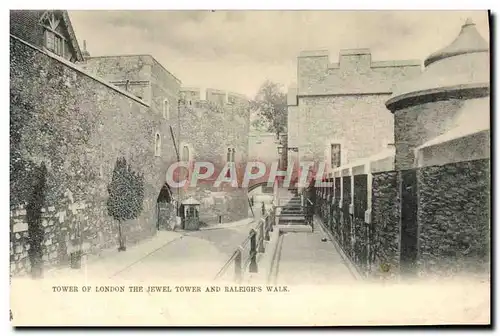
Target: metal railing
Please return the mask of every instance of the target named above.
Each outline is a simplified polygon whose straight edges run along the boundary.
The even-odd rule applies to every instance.
[[[246,273],[258,273],[258,262],[257,258],[259,253],[265,253],[265,242],[270,241],[270,234],[273,230],[275,219],[275,210],[274,208],[267,212],[263,207],[263,217],[259,219],[258,223],[255,227],[251,229],[247,237],[233,253],[229,259],[220,270],[215,277],[215,280],[220,280],[226,277],[230,276],[229,272],[231,265],[234,265],[234,270],[233,281],[237,283],[241,283]]]

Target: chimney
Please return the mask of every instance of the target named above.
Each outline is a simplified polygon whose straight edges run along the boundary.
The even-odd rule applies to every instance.
[[[88,51],[87,52],[86,40],[84,40],[83,43],[83,48],[82,55],[86,61],[89,57],[90,59],[90,55]]]

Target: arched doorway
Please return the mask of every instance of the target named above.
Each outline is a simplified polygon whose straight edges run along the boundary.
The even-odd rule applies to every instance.
[[[175,225],[176,215],[175,207],[173,203],[172,194],[169,186],[165,183],[162,187],[158,196],[157,201],[157,215],[158,213],[157,222],[157,230],[169,230],[173,229],[173,225]]]

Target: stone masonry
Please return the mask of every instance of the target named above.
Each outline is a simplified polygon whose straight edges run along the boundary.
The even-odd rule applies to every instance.
[[[444,275],[464,272],[473,273],[489,271],[490,231],[490,163],[489,159],[455,163],[439,166],[423,167],[418,170],[419,194],[418,220],[419,224],[419,252],[418,267],[421,274],[430,273]]]
[[[130,244],[151,235],[156,231],[156,199],[163,182],[169,158],[154,156],[154,131],[161,127],[162,117],[151,112],[147,103],[115,87],[89,75],[70,63],[46,53],[11,36],[11,71],[10,75],[11,113],[11,161],[15,168],[11,173],[11,207],[23,206],[30,191],[29,166],[44,162],[48,170],[44,207],[54,213],[58,223],[50,232],[55,236],[47,246],[54,244],[57,257],[52,253],[45,255],[49,262],[56,260],[61,263],[66,256],[60,245],[71,239],[78,232],[90,250],[97,250],[116,244],[117,225],[107,214],[106,206],[107,188],[117,157],[125,157],[133,169],[144,174],[144,210],[139,218],[124,224],[124,231]],[[23,222],[21,212],[11,219],[11,229],[16,224],[14,220]]]
[[[206,94],[207,100],[200,100],[199,89],[190,88],[188,92],[196,94],[187,95],[180,103],[180,130],[177,135],[181,157],[181,161],[200,162],[209,162],[215,165],[215,171],[210,179],[198,181],[196,187],[182,188],[180,192],[182,199],[192,196],[201,203],[200,212],[200,217],[206,224],[239,220],[247,217],[248,209],[248,203],[247,188],[241,187],[244,172],[248,159],[248,138],[250,123],[250,112],[248,100],[242,96],[218,90],[208,89]],[[218,187],[214,186],[214,182],[221,172],[227,162],[228,149],[234,150],[234,163],[237,174],[238,187],[234,187],[227,183],[223,183]]]
[[[289,146],[299,147],[298,159],[319,162],[330,161],[329,145],[338,142],[341,146],[341,165],[355,160],[375,154],[386,148],[387,144],[393,142],[393,117],[383,104],[390,97],[393,85],[401,80],[419,75],[421,69],[419,61],[392,61],[376,62],[372,61],[370,51],[366,49],[341,50],[338,63],[330,63],[328,53],[324,51],[305,51],[298,58],[298,87],[289,89],[288,100],[288,122]]]
[[[92,57],[86,51],[75,50],[70,43],[65,50],[74,52],[61,57],[45,49],[43,39],[36,29],[46,13],[45,11],[28,11],[11,15],[11,73],[11,251],[12,273],[17,274],[29,271],[28,253],[30,249],[26,211],[27,198],[32,192],[32,170],[44,164],[47,168],[41,223],[43,233],[42,258],[46,265],[66,265],[70,253],[77,250],[93,253],[105,248],[116,246],[118,226],[107,213],[107,189],[117,158],[124,157],[133,170],[144,175],[144,197],[143,210],[137,219],[123,223],[123,231],[128,245],[154,234],[158,227],[158,213],[157,198],[165,185],[168,166],[177,161],[176,144],[181,160],[215,162],[217,173],[227,161],[227,148],[234,149],[235,163],[238,167],[246,166],[248,154],[249,110],[246,96],[208,88],[206,101],[192,96],[185,97],[184,93],[197,92],[181,88],[181,82],[150,55],[139,55]],[[230,221],[245,218],[248,212],[247,189],[224,186],[215,188],[208,184],[200,184],[195,188],[169,190],[174,204],[194,195],[202,204],[200,215],[205,222]],[[61,32],[72,44],[74,35],[66,11],[56,11],[58,16],[66,19]],[[162,210],[175,212],[175,206],[165,205]]]

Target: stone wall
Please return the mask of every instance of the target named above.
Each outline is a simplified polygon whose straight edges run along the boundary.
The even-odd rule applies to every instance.
[[[395,168],[398,170],[410,169],[414,167],[414,149],[420,145],[446,132],[454,122],[454,117],[463,105],[463,100],[453,99],[455,100],[449,100],[433,102],[408,107],[394,112],[394,135],[396,150]]]
[[[465,272],[483,272],[489,270],[490,234],[490,159],[447,164],[443,166],[433,166],[421,168],[417,172],[419,195],[418,213],[419,229],[419,253],[418,266],[421,273],[447,274]]]
[[[390,96],[385,94],[378,95],[359,95],[310,97],[299,97],[299,103],[294,120],[298,123],[299,137],[298,141],[300,160],[311,160],[322,162],[329,159],[329,143],[341,143],[342,164],[373,155],[385,149],[387,144],[393,142],[393,115],[385,107],[384,102]],[[289,129],[298,128],[290,124]],[[325,150],[328,154],[325,157]]]
[[[338,63],[330,63],[328,51],[305,51],[298,57],[298,95],[329,95],[358,94],[391,93],[393,84],[417,75],[421,72],[420,61],[372,61],[369,49],[354,49],[352,50],[341,50]]]
[[[147,55],[137,55],[133,56],[109,56],[89,58],[84,62],[79,65],[88,72],[102,78],[126,91],[131,93],[150,104],[152,103],[152,96],[151,87],[153,60],[151,56]]]
[[[177,137],[181,154],[185,145],[189,150],[189,161],[208,162],[214,164],[215,168],[212,181],[198,181],[197,186],[182,189],[181,198],[192,196],[201,202],[200,217],[209,224],[217,222],[222,215],[222,222],[239,220],[248,217],[248,203],[247,188],[240,188],[248,158],[250,117],[249,105],[247,101],[237,101],[232,104],[219,105],[208,101],[199,101],[189,105],[185,103],[181,105],[180,116],[180,132]],[[234,188],[228,183],[224,183],[219,187],[214,187],[213,183],[227,162],[227,148],[235,148],[235,161],[239,184],[239,188]]]
[[[374,235],[374,264],[376,272],[388,271],[390,273],[397,273],[399,269],[399,262],[400,248],[399,244],[400,238],[400,206],[399,183],[398,172],[391,171],[372,174],[372,202],[371,207],[372,215],[372,224]]]
[[[102,76],[123,88],[128,79],[129,92],[143,96],[151,105],[150,112],[164,119],[157,130],[162,136],[162,154],[174,160],[176,153],[171,139],[170,128],[171,126],[182,161],[186,160],[183,156],[184,147],[188,148],[189,161],[209,161],[217,166],[215,178],[227,159],[227,147],[235,147],[235,161],[241,165],[246,164],[248,157],[248,146],[249,118],[248,101],[244,100],[242,95],[213,89],[206,89],[206,100],[201,100],[200,88],[182,88],[178,79],[165,69],[150,55],[139,55],[135,56],[118,56],[90,58],[83,67],[97,75]],[[214,188],[206,183],[199,182],[196,187],[187,186],[178,190],[172,189],[174,198],[186,199],[191,196],[201,202],[200,217],[206,224],[217,223],[221,215],[224,222],[240,219],[247,216],[248,204],[246,189]],[[183,97],[179,102],[181,92]]]
[[[74,235],[77,222],[84,225],[77,230],[84,234],[83,240],[89,244],[89,250],[97,250],[116,245],[117,225],[106,212],[107,190],[116,161],[120,157],[125,157],[134,171],[144,174],[144,197],[143,210],[138,219],[124,223],[124,231],[129,244],[152,235],[156,230],[157,219],[156,210],[156,200],[164,181],[167,168],[175,156],[154,156],[154,131],[161,127],[161,117],[150,112],[148,104],[104,82],[85,73],[69,63],[53,57],[11,36],[10,94],[11,102],[11,154],[10,158],[11,186],[11,204],[12,210],[25,203],[32,191],[30,170],[44,162],[47,168],[47,179],[43,207],[56,214],[59,222],[50,233],[56,238],[51,240],[58,252],[65,240]],[[61,264],[65,253],[60,253],[58,259]],[[18,215],[11,220],[23,221]],[[168,144],[169,139],[165,136],[163,143]]]
[[[299,160],[306,161],[330,162],[329,144],[334,143],[341,143],[342,165],[377,153],[385,149],[388,143],[393,143],[394,139],[393,115],[385,106],[385,102],[390,96],[394,85],[399,82],[417,76],[421,71],[420,61],[372,61],[370,51],[366,49],[341,50],[338,63],[330,63],[328,52],[322,51],[305,51],[298,58],[298,88],[290,88],[287,99],[289,115],[288,128],[290,146],[299,146]]]
[[[249,136],[249,161],[255,161],[262,162],[269,166],[273,163],[278,162],[279,158],[278,151],[276,140],[276,134],[272,133],[250,133]]]

